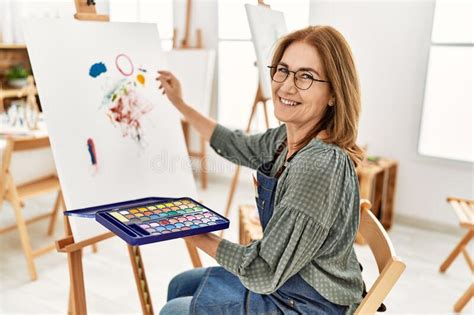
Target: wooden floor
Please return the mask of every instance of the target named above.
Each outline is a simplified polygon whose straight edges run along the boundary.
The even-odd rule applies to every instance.
[[[472,277],[466,263],[459,257],[445,275],[438,273],[439,265],[458,241],[459,236],[418,229],[410,226],[395,224],[389,234],[399,255],[407,263],[407,268],[401,279],[386,301],[388,310],[386,314],[450,314],[454,303],[471,282]],[[69,282],[66,257],[64,254],[54,253],[38,258],[36,262],[39,277],[37,281],[30,283],[17,232],[0,235],[0,314],[65,314],[67,307],[68,288]],[[126,246],[120,239],[114,238],[101,243],[97,255],[87,251],[84,255],[85,282],[89,314],[139,314],[140,307]],[[141,247],[154,306],[156,314],[165,302],[168,281],[177,273],[192,268],[182,240],[175,240]],[[229,178],[211,177],[208,190],[200,193],[201,199],[213,209],[221,213],[225,203],[229,182]],[[365,267],[364,274],[366,281],[370,283],[375,278],[375,265],[367,248],[356,246],[359,259]],[[239,203],[253,203],[253,189],[250,185],[250,175],[244,171],[235,200]],[[30,200],[26,204],[28,216],[36,214],[53,205],[54,195]],[[39,246],[54,239],[46,237],[47,224],[42,222],[31,225],[30,232],[34,245]],[[0,211],[0,227],[14,222],[12,210],[6,203]],[[237,214],[235,208],[231,216],[231,226],[224,236],[230,240],[237,241]],[[205,266],[216,265],[210,258],[202,254]],[[463,314],[472,314],[474,310],[472,302],[464,310]],[[61,235],[57,232],[56,239]]]

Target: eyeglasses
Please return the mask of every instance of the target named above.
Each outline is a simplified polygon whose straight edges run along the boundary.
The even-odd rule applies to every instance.
[[[267,66],[270,70],[271,79],[277,83],[281,83],[285,81],[292,72],[294,75],[294,83],[297,88],[301,90],[306,90],[310,88],[314,81],[325,83],[331,83],[325,80],[315,79],[312,74],[305,70],[291,71],[286,67],[282,65],[277,65],[275,66]]]

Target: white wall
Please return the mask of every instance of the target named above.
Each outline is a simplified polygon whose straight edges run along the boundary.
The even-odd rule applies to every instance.
[[[473,198],[473,185],[474,169],[472,164],[421,156],[417,152],[417,148],[422,108],[434,9],[434,1],[330,1],[312,0],[310,7],[310,23],[332,25],[344,34],[353,50],[361,81],[363,110],[360,125],[359,144],[369,144],[369,154],[390,157],[399,160],[399,168],[395,210],[398,217],[411,218],[415,221],[429,223],[431,222],[453,226],[457,225],[457,219],[445,201],[446,197],[451,195],[469,198]]]

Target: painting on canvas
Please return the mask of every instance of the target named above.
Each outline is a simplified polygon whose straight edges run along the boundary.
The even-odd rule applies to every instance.
[[[25,34],[29,53],[47,125],[53,153],[67,208],[74,209],[152,196],[185,196],[196,197],[196,190],[181,128],[179,113],[157,89],[156,77],[158,69],[166,69],[166,58],[161,50],[158,32],[155,24],[86,22],[43,19],[25,21]],[[76,241],[96,235],[104,230],[95,221],[81,218],[71,218],[71,224]]]

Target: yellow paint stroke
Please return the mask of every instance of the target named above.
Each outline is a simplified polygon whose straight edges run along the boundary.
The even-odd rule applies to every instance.
[[[142,74],[138,74],[136,78],[138,82],[142,85],[146,84],[145,83],[145,78]]]

